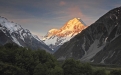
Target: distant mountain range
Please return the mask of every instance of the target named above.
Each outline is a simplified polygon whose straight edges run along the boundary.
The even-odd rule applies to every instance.
[[[84,29],[87,27],[83,21],[79,18],[75,18],[70,20],[66,23],[66,24],[59,29],[53,29],[49,30],[47,34],[43,39],[43,40],[51,49],[55,51],[59,49],[58,48],[62,45],[64,45],[62,44],[68,41],[83,30]]]
[[[25,47],[33,49],[43,49],[47,51],[48,52],[52,52],[52,50],[42,41],[35,35],[34,35],[28,30],[21,27],[22,26],[18,24],[13,22],[8,21],[6,18],[2,17],[0,17],[0,45],[3,45],[7,43],[14,43],[22,47]]]
[[[78,34],[73,38],[69,41],[62,45],[54,54],[58,59],[59,60],[64,60],[68,58],[72,58],[82,60],[80,61],[84,61],[96,63],[113,64],[121,64],[121,32],[121,7],[118,7],[108,12],[97,20],[96,22],[92,24],[81,32],[81,33]]]

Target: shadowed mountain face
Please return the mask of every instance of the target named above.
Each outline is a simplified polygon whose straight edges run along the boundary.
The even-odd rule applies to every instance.
[[[79,60],[84,61],[85,61],[97,63],[115,64],[121,64],[121,33],[121,6],[110,11],[104,15],[100,18],[94,23],[77,35],[69,41],[62,45],[59,49],[54,55],[59,59],[57,60],[63,60],[67,58],[81,59]]]
[[[47,51],[47,52],[51,52],[52,50],[45,44],[43,44],[45,43],[41,41],[36,35],[32,35],[30,31],[21,27],[20,25],[9,21],[5,18],[4,17],[0,17],[0,45],[3,45],[7,43],[14,43],[18,45],[23,47],[27,47],[33,49],[43,49]]]
[[[75,18],[71,20],[70,20],[63,26],[59,29],[51,29],[48,33],[43,39],[46,44],[52,49],[55,51],[64,43],[68,41],[83,30],[84,29],[88,26],[85,26],[85,23],[84,25],[83,20],[82,22],[80,18]]]

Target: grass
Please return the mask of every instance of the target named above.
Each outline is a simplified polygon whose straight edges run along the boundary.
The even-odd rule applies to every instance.
[[[95,64],[91,63],[92,68],[94,71],[102,69],[106,71],[107,75],[111,72],[109,71],[116,70],[121,70],[121,65],[111,65],[99,64]]]
[[[93,71],[100,70],[105,70],[106,74],[109,75],[110,73],[110,71],[115,70],[121,70],[121,65],[107,64],[109,65],[105,64],[101,64],[91,63],[87,63],[88,64],[92,66]],[[61,60],[59,61],[58,61],[61,66],[62,66],[63,62],[64,64],[64,59],[63,61]],[[87,62],[82,62],[80,63],[84,63],[84,65]]]

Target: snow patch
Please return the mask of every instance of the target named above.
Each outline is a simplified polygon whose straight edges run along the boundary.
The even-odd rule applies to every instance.
[[[119,18],[114,14],[113,14],[116,18],[117,19]]]
[[[113,20],[111,16],[110,15],[110,19]]]
[[[107,36],[105,39],[105,44],[108,38]]]
[[[115,55],[115,50],[112,55],[111,54],[110,58],[113,57],[114,53]]]
[[[14,42],[20,46],[22,46],[14,36],[11,36]]]
[[[101,62],[99,62],[104,64],[104,62],[108,57],[108,56],[104,58],[103,58]]]
[[[23,33],[23,37],[27,37],[26,33]]]

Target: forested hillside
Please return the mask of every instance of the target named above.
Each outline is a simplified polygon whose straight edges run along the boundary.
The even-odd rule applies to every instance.
[[[112,75],[121,75],[121,70],[115,69],[117,70],[113,69],[109,71],[108,71],[105,69],[99,68],[98,70],[96,67],[92,66],[91,65],[86,63],[82,63],[79,61],[72,59],[68,59],[62,62],[58,62],[54,56],[48,53],[45,52],[47,51],[41,50],[33,50],[26,48],[20,47],[14,44],[7,44],[3,46],[0,46],[0,75],[109,75],[107,74]]]

